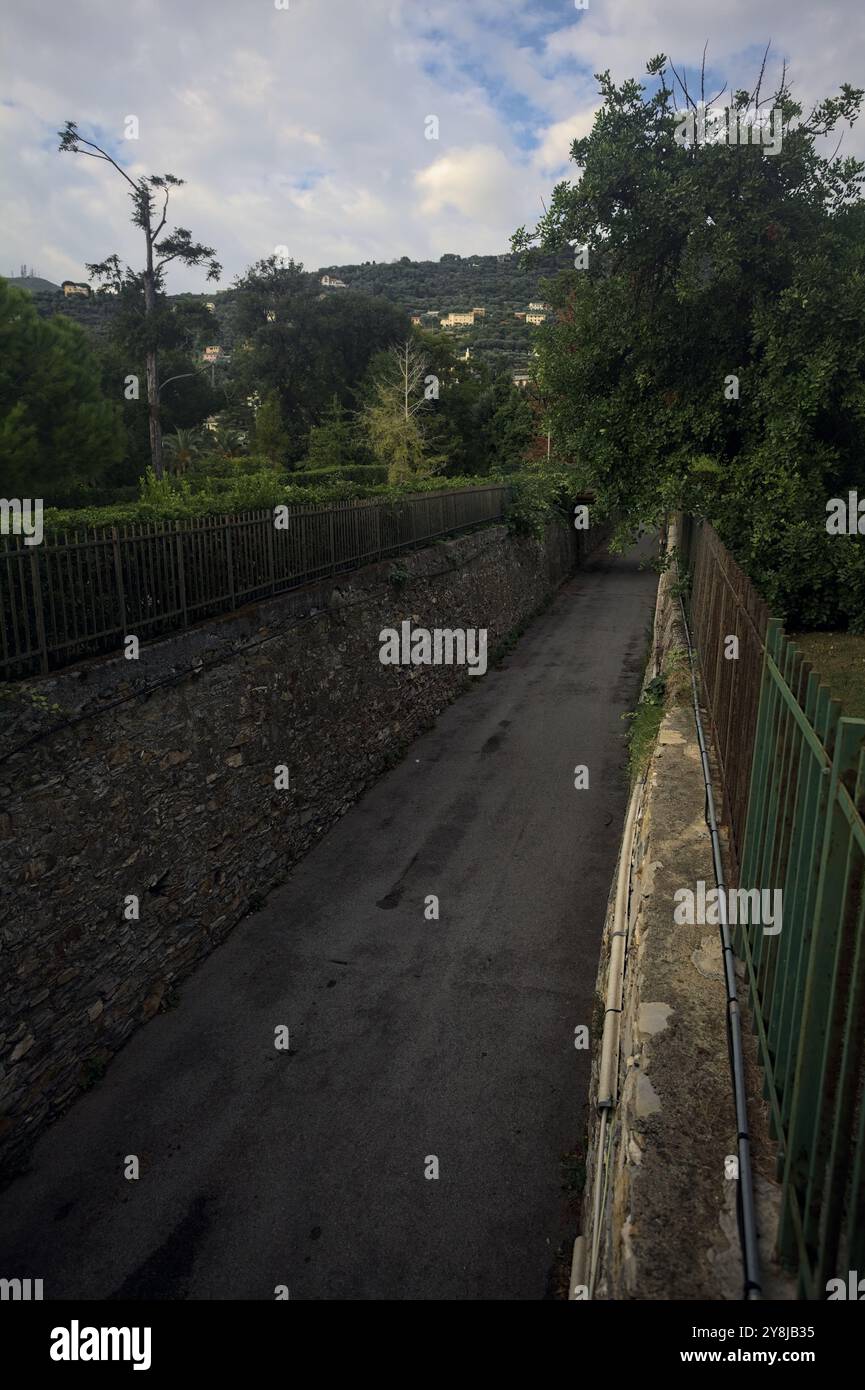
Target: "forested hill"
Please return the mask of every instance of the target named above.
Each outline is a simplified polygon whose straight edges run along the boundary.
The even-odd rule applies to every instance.
[[[440,311],[443,316],[452,311],[468,311],[475,307],[497,306],[515,311],[525,310],[528,304],[542,299],[541,280],[573,265],[569,253],[558,255],[548,254],[525,268],[516,254],[464,256],[446,254],[437,261],[412,261],[407,256],[391,262],[369,262],[321,267],[318,273],[342,280],[350,289],[384,297],[409,311]]]
[[[461,256],[448,253],[436,261],[414,262],[406,256],[394,261],[330,266],[304,272],[303,281],[311,292],[322,298],[362,295],[384,300],[408,314],[420,315],[422,329],[436,331],[448,314],[484,310],[472,322],[448,327],[454,348],[499,373],[526,369],[530,362],[534,328],[525,320],[529,306],[545,300],[541,282],[573,264],[569,252],[533,257],[527,266],[515,254]],[[76,320],[91,334],[101,338],[109,331],[118,302],[104,293],[66,299],[56,287],[51,293],[34,292],[33,303],[39,316],[50,317],[58,313]],[[236,286],[225,289],[183,293],[167,297],[174,305],[214,303],[219,328],[215,338],[228,355],[236,348],[234,322]],[[324,276],[342,282],[346,289],[320,285]]]
[[[543,281],[572,266],[572,255],[566,252],[533,257],[527,266],[514,254],[460,256],[446,253],[437,261],[414,262],[407,257],[392,261],[321,267],[315,274],[319,279],[328,276],[343,283],[348,291],[384,298],[408,313],[420,315],[423,329],[436,331],[448,314],[484,310],[470,325],[459,324],[448,329],[461,356],[464,351],[496,372],[525,370],[530,362],[533,328],[525,319],[529,306],[544,302]],[[333,288],[330,293],[342,294],[347,291]]]

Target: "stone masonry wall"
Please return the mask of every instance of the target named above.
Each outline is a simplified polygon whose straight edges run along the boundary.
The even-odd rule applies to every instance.
[[[100,659],[18,686],[0,704],[0,851],[4,862],[0,906],[0,1168],[9,1173],[22,1164],[35,1135],[101,1073],[131,1032],[171,1002],[173,989],[289,871],[293,865],[457,694],[475,679],[462,667],[384,667],[379,660],[379,631],[410,619],[415,627],[488,628],[489,653],[532,615],[577,563],[580,537],[562,522],[550,526],[543,543],[490,527],[244,610],[141,648],[140,660]],[[289,790],[275,790],[274,773],[279,763],[289,767]],[[139,920],[125,919],[126,896],[139,897]]]

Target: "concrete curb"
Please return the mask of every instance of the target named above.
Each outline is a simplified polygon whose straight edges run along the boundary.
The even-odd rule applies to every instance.
[[[609,1122],[606,1162],[598,1163],[597,1056],[593,1064],[583,1236],[589,1252],[598,1241],[598,1261],[592,1297],[599,1299],[740,1299],[741,1291],[740,1255],[735,1224],[729,1221],[729,1200],[735,1186],[725,1178],[725,1156],[735,1151],[735,1122],[729,1076],[720,950],[717,931],[713,927],[678,925],[673,922],[674,890],[700,880],[714,882],[710,840],[704,817],[704,793],[695,726],[690,707],[685,703],[666,710],[647,775],[635,834],[618,1067],[618,1105]],[[659,584],[652,647],[643,684],[680,661],[686,647],[674,571],[664,571]],[[612,909],[608,911],[597,989],[601,1001],[605,997]],[[597,1183],[601,1183],[599,1231],[592,1230]],[[669,547],[676,544],[675,528],[671,528]]]

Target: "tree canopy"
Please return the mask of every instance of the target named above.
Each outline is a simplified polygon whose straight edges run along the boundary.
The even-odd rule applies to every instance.
[[[614,83],[607,72],[598,76],[603,102],[591,133],[571,146],[580,179],[556,186],[548,210],[532,233],[521,228],[512,241],[516,250],[571,248],[575,266],[546,287],[557,314],[538,334],[538,379],[558,451],[574,461],[583,484],[632,531],[655,524],[670,509],[685,508],[712,521],[772,604],[793,622],[813,627],[840,621],[865,624],[865,561],[855,539],[826,536],[826,502],[859,481],[865,436],[865,345],[861,331],[865,302],[865,211],[860,195],[865,165],[826,148],[825,138],[857,118],[863,92],[846,85],[804,117],[783,72],[773,93],[762,96],[763,69],[754,87],[733,92],[728,104],[746,128],[779,111],[783,123],[780,149],[723,139],[682,143],[682,120],[716,108],[690,92],[662,55],[648,63],[649,82]],[[858,592],[850,594],[839,577],[858,566]]]
[[[120,406],[104,399],[101,388],[99,364],[83,329],[65,318],[40,319],[28,294],[0,279],[0,490],[3,496],[47,497],[58,484],[86,485],[100,481],[122,457],[125,443]]]
[[[234,285],[230,315],[231,331],[234,340],[233,367],[239,377],[263,396],[273,390],[278,393],[289,459],[297,460],[303,455],[310,429],[318,423],[335,395],[341,405],[352,405],[352,393],[374,355],[406,335],[406,315],[386,301],[348,292],[323,293],[318,282],[293,261],[283,262],[272,256],[256,263]]]

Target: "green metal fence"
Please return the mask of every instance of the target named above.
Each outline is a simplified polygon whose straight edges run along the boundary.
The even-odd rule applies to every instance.
[[[865,1271],[865,766],[865,720],[842,717],[840,705],[783,631],[779,620],[765,616],[760,599],[710,527],[686,519],[681,529],[683,558],[692,575],[691,612],[703,676],[702,690],[721,749],[725,796],[740,888],[782,892],[782,930],[773,936],[756,923],[734,928],[734,946],[747,968],[750,1004],[759,1038],[782,1196],[777,1253],[797,1271],[801,1298],[825,1300],[827,1280]],[[720,659],[727,635],[741,632],[743,663]],[[748,797],[740,797],[743,762],[749,774]]]
[[[783,924],[779,935],[766,935],[760,926],[739,926],[734,944],[748,966],[751,1000],[758,1028],[782,1186],[782,1206],[778,1242],[780,1257],[798,1267],[800,1297],[825,1299],[827,1280],[865,1269],[865,1105],[862,1100],[865,1071],[865,822],[865,720],[841,717],[840,707],[775,619],[771,619],[767,631],[740,885],[745,888],[782,889]]]

